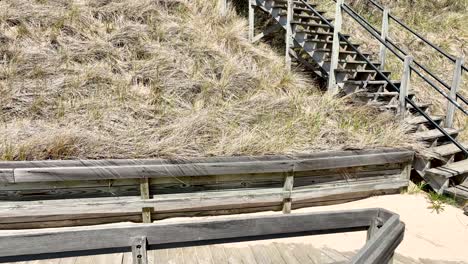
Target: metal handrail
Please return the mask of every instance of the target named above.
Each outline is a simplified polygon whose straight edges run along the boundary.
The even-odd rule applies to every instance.
[[[418,107],[416,103],[411,100],[408,96],[405,96],[405,101],[409,103],[409,104],[435,127],[456,146],[466,155],[468,156],[468,150],[456,140],[441,127],[427,114]],[[365,56],[348,40],[345,36],[338,32],[338,36],[342,39],[367,63],[382,77],[383,77],[386,82],[392,86],[392,88],[399,92],[401,90],[384,74]],[[333,25],[324,17],[312,7],[304,0],[299,0],[308,8],[332,29],[334,29]]]
[[[423,116],[435,127],[451,141],[466,155],[468,155],[468,150],[451,136],[447,131],[441,127],[427,114],[418,107],[416,103],[411,100],[408,96],[405,96],[405,101],[408,103],[417,111]],[[382,77],[392,86],[392,88],[399,92],[401,90],[384,74],[366,57],[347,39],[340,33],[338,33],[339,37],[345,41],[359,56],[363,59]]]
[[[350,7],[346,4],[343,4],[343,10],[345,11],[357,22],[380,42],[386,47],[402,61],[404,61],[404,57],[399,54],[388,45],[387,42],[391,42],[383,39],[376,32],[372,32],[372,30],[376,31],[374,27],[367,22],[363,17],[358,14]],[[468,115],[468,111],[463,108],[460,104],[453,99],[447,94],[439,88],[430,80],[420,72],[413,66],[410,65],[411,70],[412,70],[416,73],[433,88],[446,98],[450,102],[454,105],[466,115]],[[424,69],[420,64],[416,62],[418,66]],[[392,43],[392,47],[396,45]],[[407,54],[399,50],[405,55]]]
[[[389,17],[394,21],[420,39],[427,44],[433,48],[441,54],[453,62],[457,59],[453,56],[447,53],[437,46],[423,37],[408,26],[398,18],[394,16],[391,14],[389,14]],[[384,11],[384,7],[380,5],[373,0],[367,0],[371,3],[376,7],[382,11]],[[468,72],[468,68],[466,66],[462,65],[462,69]]]
[[[413,60],[414,63],[425,72],[449,90],[451,89],[451,86],[449,85],[438,77],[425,67],[415,60]],[[350,12],[351,12],[355,15],[369,27],[379,35],[382,33],[372,25],[354,10],[348,5],[346,3],[344,6],[348,8]],[[390,44],[405,56],[409,54],[406,52],[397,45],[392,41],[389,39],[385,39],[386,42]],[[429,83],[427,79],[420,74],[422,73],[419,72],[411,66],[413,70],[441,94],[448,99],[450,99],[440,91],[439,90],[433,83]],[[468,99],[467,99],[462,95],[458,92],[457,91],[456,96],[456,97],[466,104],[467,106],[468,104]],[[398,55],[394,51],[389,48],[399,59],[403,61],[404,59],[403,57]]]

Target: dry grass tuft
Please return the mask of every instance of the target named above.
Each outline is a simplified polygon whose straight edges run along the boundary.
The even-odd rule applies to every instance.
[[[0,2],[0,157],[4,160],[91,158],[124,158],[258,154],[272,154],[348,148],[399,147],[409,146],[414,143],[404,135],[404,129],[391,116],[374,112],[370,109],[349,106],[346,101],[331,98],[317,91],[313,82],[297,73],[285,71],[282,58],[265,45],[251,45],[246,39],[246,22],[231,10],[226,17],[218,16],[216,0],[183,0],[179,1],[129,0],[6,0]]]

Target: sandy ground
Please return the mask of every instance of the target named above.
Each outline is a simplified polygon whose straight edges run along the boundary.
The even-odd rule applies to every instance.
[[[468,216],[464,215],[461,209],[446,205],[443,212],[437,213],[428,208],[429,204],[423,194],[400,194],[396,195],[378,196],[362,200],[338,205],[307,208],[295,210],[292,213],[367,208],[384,208],[398,213],[406,225],[405,236],[403,241],[397,249],[397,254],[417,260],[433,260],[429,263],[450,263],[446,261],[461,261],[468,264]],[[281,239],[275,241],[312,244],[317,248],[331,248],[343,252],[356,251],[364,245],[366,238],[366,232],[355,232],[326,235],[321,235]],[[232,246],[243,246],[247,243],[271,243],[271,241],[240,242]],[[267,215],[277,214],[281,212],[264,212],[251,215]],[[162,221],[179,221],[174,219],[168,219]]]
[[[428,208],[429,205],[424,195],[391,195],[374,197],[354,202],[332,206],[308,208],[293,211],[296,212],[304,212],[346,209],[371,208],[376,207],[384,208],[392,211],[398,213],[406,225],[405,236],[403,241],[397,249],[397,253],[407,257],[451,261],[463,261],[468,262],[468,216],[464,215],[461,209],[446,205],[443,212],[437,213]],[[313,237],[308,238],[317,247],[322,247],[326,246],[341,251],[347,251],[360,249],[366,234],[349,233],[344,234],[338,234]]]

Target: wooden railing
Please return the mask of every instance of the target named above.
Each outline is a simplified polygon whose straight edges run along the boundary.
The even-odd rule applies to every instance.
[[[342,151],[319,153],[311,155],[207,158],[187,160],[109,160],[10,162],[0,162],[0,229],[15,229],[97,224],[123,221],[146,222],[167,217],[224,214],[271,210],[281,210],[288,214],[292,208],[345,202],[377,194],[394,193],[407,186],[414,152],[405,150],[385,149],[366,151]]]
[[[394,251],[403,238],[405,225],[400,220],[398,215],[382,209],[355,210],[266,216],[247,216],[223,219],[206,219],[187,222],[139,224],[125,224],[105,226],[93,226],[66,228],[58,228],[43,230],[0,231],[0,262],[27,260],[42,258],[44,254],[49,258],[103,253],[107,252],[132,251],[133,263],[148,264],[146,248],[169,248],[222,243],[307,235],[368,230],[368,239],[364,246],[353,258],[350,263],[382,264],[391,261]]]

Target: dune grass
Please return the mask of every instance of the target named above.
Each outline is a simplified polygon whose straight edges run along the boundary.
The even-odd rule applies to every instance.
[[[301,74],[284,70],[283,58],[264,44],[251,45],[246,39],[247,22],[232,10],[224,17],[219,16],[216,0],[155,1],[151,0],[5,0],[0,2],[0,159],[9,160],[96,158],[189,157],[196,156],[270,154],[304,152],[349,148],[408,147],[415,145],[412,139],[404,135],[404,127],[390,116],[365,107],[350,106],[345,99],[333,98],[318,91],[314,82]]]

